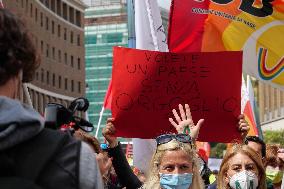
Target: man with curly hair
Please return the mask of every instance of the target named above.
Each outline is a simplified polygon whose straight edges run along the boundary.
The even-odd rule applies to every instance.
[[[16,188],[36,188],[61,189],[65,188],[72,189],[78,188],[87,189],[102,188],[102,180],[95,157],[95,155],[88,145],[76,140],[67,134],[44,128],[44,121],[41,115],[31,108],[20,103],[17,99],[22,82],[27,82],[32,80],[34,73],[40,62],[36,52],[36,49],[26,28],[21,20],[7,10],[0,8],[0,171],[0,188],[7,188],[11,189]]]

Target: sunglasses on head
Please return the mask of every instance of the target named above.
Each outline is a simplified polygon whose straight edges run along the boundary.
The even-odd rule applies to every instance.
[[[159,145],[167,143],[174,139],[180,142],[185,143],[190,143],[190,145],[192,141],[190,136],[186,134],[163,134],[165,135],[161,135],[156,138],[157,146],[159,146]]]

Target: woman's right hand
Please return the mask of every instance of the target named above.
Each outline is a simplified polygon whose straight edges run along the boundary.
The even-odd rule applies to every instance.
[[[112,148],[116,147],[118,144],[117,137],[114,136],[115,132],[115,128],[113,124],[114,118],[108,118],[107,120],[106,127],[102,129],[102,134],[105,138],[109,144],[109,147]]]
[[[196,125],[194,123],[192,119],[192,118],[189,106],[188,104],[185,104],[185,112],[183,107],[180,103],[179,105],[179,107],[180,117],[179,115],[175,109],[172,110],[174,116],[176,120],[176,122],[172,119],[174,118],[169,118],[170,123],[174,126],[178,133],[183,133],[186,127],[189,127],[190,131],[190,135],[194,141],[195,140],[198,138],[199,131],[201,126],[204,122],[204,119],[200,119]]]

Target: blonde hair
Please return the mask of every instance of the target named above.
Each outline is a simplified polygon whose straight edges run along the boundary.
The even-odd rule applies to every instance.
[[[190,144],[188,143],[182,143],[175,140],[173,140],[169,142],[158,146],[156,152],[153,156],[151,162],[148,175],[147,174],[147,179],[143,187],[143,188],[148,189],[160,189],[159,167],[161,163],[161,160],[164,155],[167,151],[176,151],[181,150],[185,152],[189,155],[190,159],[193,163],[193,177],[192,188],[197,189],[204,189],[204,184],[199,172],[199,165],[200,163],[197,157],[196,150],[192,149]]]
[[[251,148],[249,146],[245,145],[235,144],[226,152],[225,157],[224,157],[220,167],[220,170],[218,175],[217,184],[217,188],[220,189],[224,189],[231,188],[223,181],[225,181],[225,177],[229,168],[229,162],[231,158],[240,153],[248,156],[256,165],[258,170],[259,176],[258,189],[266,189],[266,178],[264,166],[262,162],[261,156]]]

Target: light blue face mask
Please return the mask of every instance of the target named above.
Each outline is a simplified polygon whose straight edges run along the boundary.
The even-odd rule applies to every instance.
[[[160,173],[160,184],[162,189],[188,189],[192,183],[192,179],[193,175],[192,173],[178,174],[166,174]]]

